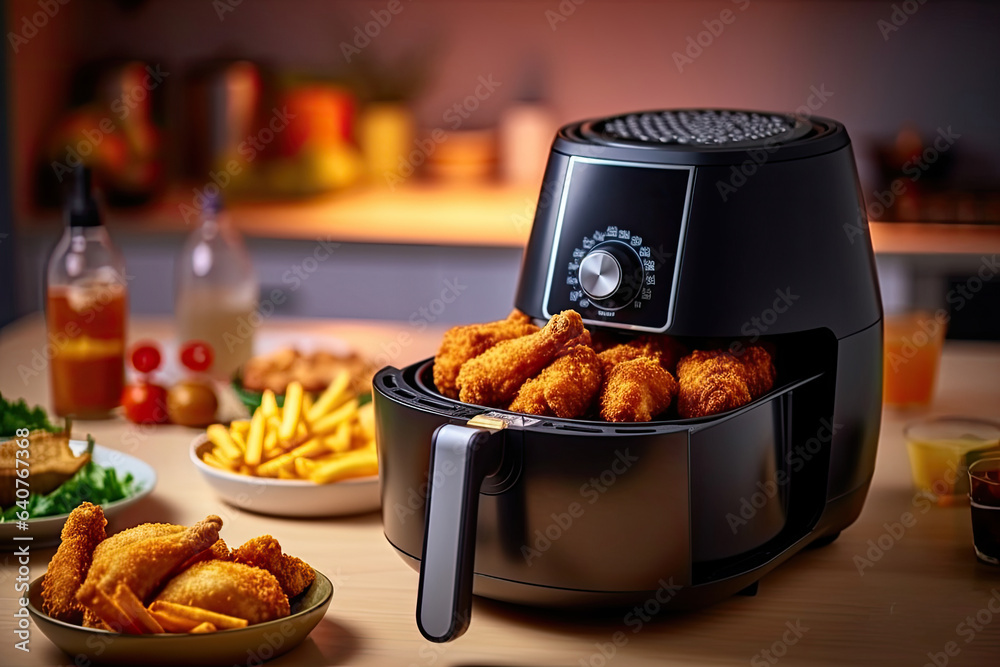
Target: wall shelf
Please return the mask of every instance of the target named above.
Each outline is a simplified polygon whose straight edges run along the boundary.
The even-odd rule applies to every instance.
[[[360,188],[305,201],[239,203],[231,208],[234,223],[249,237],[295,240],[326,238],[339,242],[486,247],[524,247],[530,231],[538,188],[516,188],[500,186],[451,186],[415,183],[395,190]],[[976,225],[952,223],[915,223],[873,222],[870,227],[875,251],[887,254],[979,254],[1000,252],[1000,225]],[[192,190],[177,188],[152,206],[131,210],[110,210],[107,221],[113,233],[142,234],[185,234],[194,222],[190,214],[186,222],[181,205],[191,206]],[[59,214],[52,211],[21,216],[20,231],[48,230],[59,223]]]

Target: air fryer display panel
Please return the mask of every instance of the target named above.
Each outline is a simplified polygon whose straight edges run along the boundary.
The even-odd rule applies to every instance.
[[[545,311],[547,317],[567,309],[575,309],[588,323],[645,331],[662,331],[670,326],[681,254],[690,201],[694,168],[631,162],[621,162],[572,157],[568,164],[554,238],[546,288]]]

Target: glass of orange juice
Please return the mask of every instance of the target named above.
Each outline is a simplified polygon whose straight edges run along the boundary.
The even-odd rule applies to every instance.
[[[907,426],[904,432],[908,450],[914,484],[919,490],[931,496],[942,506],[967,503],[969,487],[968,469],[970,464],[983,456],[1000,453],[1000,425],[989,421],[963,417],[940,417],[917,421]]]
[[[929,405],[933,395],[946,328],[946,316],[942,310],[936,315],[924,310],[904,314],[887,316],[884,325],[884,350],[883,367],[884,388],[883,399],[885,404],[900,407],[919,407]]]

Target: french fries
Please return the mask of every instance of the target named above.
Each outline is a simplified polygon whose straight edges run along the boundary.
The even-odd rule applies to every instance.
[[[148,608],[149,613],[155,616],[168,617],[189,627],[185,632],[194,632],[196,628],[206,623],[213,625],[216,629],[236,629],[248,626],[248,620],[223,614],[200,608],[166,601],[156,600]]]
[[[375,444],[373,404],[359,405],[358,398],[350,393],[351,378],[349,372],[343,370],[316,399],[304,392],[301,383],[293,382],[288,385],[283,406],[278,406],[274,392],[265,389],[260,405],[249,420],[234,421],[228,428],[220,423],[208,426],[207,435],[212,447],[201,456],[206,464],[227,471],[267,478],[308,480],[318,484],[328,484],[345,479],[378,474],[378,465]]]

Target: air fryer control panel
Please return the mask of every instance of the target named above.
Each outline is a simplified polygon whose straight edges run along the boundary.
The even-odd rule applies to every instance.
[[[662,331],[670,326],[694,176],[694,167],[604,160],[570,157],[561,197],[547,281],[544,314],[548,317],[567,309],[577,310],[587,323],[644,331]]]

